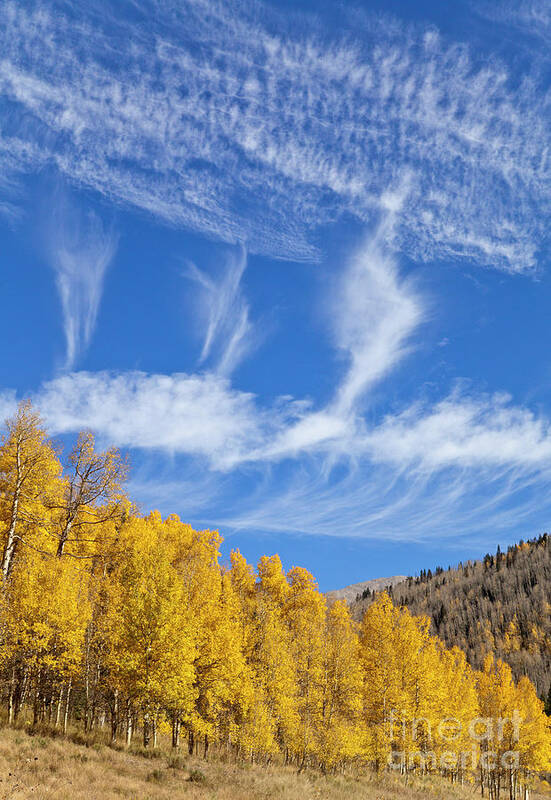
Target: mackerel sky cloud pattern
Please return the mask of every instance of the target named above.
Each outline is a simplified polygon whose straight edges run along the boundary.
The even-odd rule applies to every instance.
[[[212,0],[174,3],[117,4],[117,16],[98,3],[24,4],[5,2],[0,13],[1,46],[0,81],[4,110],[0,154],[4,169],[35,170],[53,163],[71,182],[95,189],[116,201],[148,211],[161,219],[230,242],[244,241],[253,252],[286,259],[310,260],[319,256],[318,229],[346,213],[367,224],[385,209],[394,210],[397,189],[404,192],[395,236],[397,248],[416,259],[463,258],[521,273],[535,265],[545,237],[551,190],[549,174],[549,115],[544,96],[532,80],[513,81],[504,63],[487,58],[477,62],[467,46],[443,41],[436,31],[363,20],[363,29],[324,41],[312,33],[297,34],[283,14],[267,13],[264,26],[260,6],[218,3]]]

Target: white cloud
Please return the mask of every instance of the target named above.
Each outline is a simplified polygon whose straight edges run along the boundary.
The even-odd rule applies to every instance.
[[[3,168],[3,174],[0,174],[0,214],[10,225],[14,225],[21,220],[23,215],[21,202],[23,195],[19,182],[10,169],[10,161],[9,156],[4,160],[0,155],[0,162]]]
[[[9,417],[13,415],[16,411],[18,402],[16,392],[13,390],[6,390],[0,391],[0,424]]]
[[[7,0],[0,9],[0,93],[5,101],[0,160],[27,172],[52,163],[73,182],[94,189],[116,201],[149,211],[163,219],[232,243],[244,241],[251,252],[294,259],[316,259],[317,228],[347,213],[361,222],[373,221],[381,209],[397,209],[396,245],[414,259],[466,258],[518,272],[533,268],[546,235],[551,192],[548,107],[543,89],[530,80],[510,81],[506,65],[489,57],[481,67],[467,47],[451,44],[432,30],[418,31],[356,15],[352,26],[342,14],[343,35],[323,42],[292,19],[262,6],[209,2],[147,3],[147,28],[100,4],[51,3],[19,4]],[[406,171],[410,189],[404,203],[387,189]]]
[[[310,450],[311,458],[282,463],[278,478],[272,472],[270,485],[251,496],[240,497],[216,518],[216,523],[227,528],[386,539],[401,541],[425,541],[433,538],[476,537],[491,531],[493,536],[537,531],[547,526],[551,505],[547,490],[551,474],[551,421],[527,408],[515,406],[506,395],[474,396],[458,391],[434,405],[415,405],[370,427],[357,421],[356,428],[338,432],[344,438],[326,444],[340,453],[337,471],[327,469],[321,436],[317,438],[318,449]],[[277,491],[270,488],[275,482]]]
[[[345,354],[347,363],[342,380],[335,389],[334,396],[325,409],[317,410],[305,404],[294,424],[285,427],[258,457],[280,458],[306,451],[325,451],[333,460],[343,451],[350,451],[350,441],[355,440],[362,425],[361,416],[362,402],[371,388],[393,370],[408,351],[411,337],[426,316],[424,305],[411,281],[406,281],[399,275],[395,258],[385,244],[385,240],[392,237],[394,215],[387,215],[375,233],[364,241],[344,268],[330,306],[330,314],[336,345]]]
[[[427,312],[427,304],[414,283],[402,277],[386,243],[388,229],[384,223],[345,266],[333,311],[335,341],[349,361],[326,407],[316,408],[311,401],[284,397],[270,405],[233,387],[228,378],[216,373],[153,375],[140,372],[108,373],[70,372],[43,384],[33,397],[52,434],[72,433],[91,427],[105,442],[142,451],[155,461],[155,469],[134,476],[135,489],[143,500],[200,516],[222,508],[210,522],[233,528],[404,539],[476,533],[482,529],[504,530],[523,524],[538,526],[548,506],[539,497],[551,474],[551,421],[501,395],[483,396],[460,390],[433,404],[414,404],[378,420],[374,408],[366,418],[363,413],[364,402],[375,385],[398,366]],[[209,297],[204,357],[219,364],[233,335],[237,336],[242,308],[248,308],[239,288],[246,260],[242,252],[227,266],[221,283],[198,271],[194,275]],[[159,466],[167,456],[178,461],[182,485]],[[16,400],[14,391],[0,394],[2,416],[13,412]]]
[[[289,399],[268,408],[224,379],[244,355],[250,342],[249,308],[241,288],[246,255],[236,257],[220,282],[196,270],[209,312],[202,359],[220,374],[69,373],[44,385],[34,397],[54,433],[90,427],[116,445],[179,454],[235,476],[241,468],[288,472],[238,499],[223,519],[228,524],[252,528],[351,535],[423,536],[440,529],[451,535],[484,526],[507,526],[531,518],[534,493],[548,476],[551,457],[548,420],[500,398],[453,395],[432,406],[410,406],[379,422],[361,417],[364,397],[401,361],[427,311],[414,286],[399,275],[392,253],[396,250],[419,260],[467,258],[518,273],[534,267],[546,238],[551,192],[549,109],[544,89],[529,79],[512,80],[504,62],[488,58],[482,67],[467,47],[451,44],[434,31],[415,31],[357,16],[359,37],[351,30],[340,38],[318,38],[276,13],[263,25],[267,7],[204,0],[148,3],[148,30],[96,4],[6,2],[0,7],[0,116],[0,168],[21,173],[54,165],[70,181],[175,224],[278,258],[317,259],[317,229],[347,213],[364,225],[391,213],[395,225],[361,251],[345,272],[335,318],[335,342],[349,362],[327,408]],[[105,230],[94,223],[95,234],[59,242],[54,262],[64,308],[68,366],[74,363],[93,331],[104,273],[113,254]],[[203,506],[213,485],[200,474]],[[6,412],[14,406],[13,394],[3,394],[0,405]]]
[[[70,204],[67,198],[58,199],[53,211],[48,234],[48,256],[55,273],[62,309],[66,346],[65,369],[71,369],[89,344],[95,327],[106,272],[116,252],[117,238],[113,231],[106,229],[97,214],[90,210],[86,214]]]
[[[406,353],[411,336],[423,320],[425,313],[422,302],[412,286],[399,277],[395,258],[385,248],[384,237],[392,223],[392,218],[385,222],[357,253],[345,271],[340,292],[334,310],[336,340],[339,347],[347,353],[350,361],[348,372],[336,395],[335,410],[339,415],[349,415],[356,407],[358,402],[369,388],[393,369]]]
[[[276,432],[274,438],[270,441],[265,442],[262,448],[250,454],[250,459],[259,461],[274,460],[290,457],[297,457],[304,453],[320,451],[325,452],[331,452],[342,447],[342,443],[349,438],[353,421],[332,412],[324,411],[308,411],[300,416],[296,422],[292,421]]]
[[[223,268],[223,273],[217,281],[193,264],[189,264],[186,275],[201,287],[206,327],[200,362],[204,363],[216,350],[216,373],[223,375],[230,375],[241,361],[246,357],[259,342],[258,332],[253,341],[253,327],[249,315],[249,305],[244,297],[241,285],[243,274],[247,266],[247,253],[241,246],[238,250],[229,254]]]
[[[232,389],[227,380],[211,374],[199,375],[174,374],[160,375],[131,372],[117,374],[105,372],[77,372],[64,375],[45,383],[33,398],[53,435],[91,429],[115,446],[158,450],[168,453],[183,453],[208,459],[214,468],[226,469],[238,462],[257,444],[267,422],[256,409],[252,395]]]
[[[389,416],[359,444],[360,448],[364,446],[374,460],[396,464],[403,468],[412,465],[429,472],[455,466],[463,469],[495,467],[517,467],[531,470],[551,467],[551,422],[546,418],[537,416],[528,409],[512,405],[507,395],[496,395],[486,398],[451,396],[427,408],[415,406],[396,416]]]

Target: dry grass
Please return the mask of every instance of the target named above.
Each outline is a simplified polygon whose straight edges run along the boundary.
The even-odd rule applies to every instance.
[[[442,780],[414,778],[407,787],[398,776],[387,775],[378,779],[374,777],[324,776],[314,772],[300,774],[290,768],[226,764],[214,761],[209,763],[182,755],[176,757],[159,752],[155,758],[145,757],[138,752],[122,752],[100,744],[85,745],[37,734],[32,736],[20,730],[2,729],[0,733],[0,800],[20,800],[27,798],[54,800],[119,800],[124,797],[133,800],[194,800],[267,800],[275,797],[281,800],[314,800],[320,798],[332,800],[465,800],[480,797],[471,787],[451,786]]]

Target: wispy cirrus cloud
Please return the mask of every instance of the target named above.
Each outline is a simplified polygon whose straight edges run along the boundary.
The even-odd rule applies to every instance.
[[[396,367],[406,353],[412,336],[426,316],[423,302],[411,283],[404,281],[399,275],[395,256],[385,245],[385,237],[394,224],[393,213],[382,222],[376,234],[370,237],[364,246],[360,248],[344,273],[334,313],[336,342],[339,348],[348,355],[349,365],[345,378],[337,391],[334,403],[338,415],[345,415],[353,411],[368,389]]]
[[[326,452],[335,449],[333,455],[350,449],[350,440],[355,439],[361,426],[365,399],[371,389],[397,367],[410,348],[413,335],[426,318],[426,304],[412,282],[404,279],[399,273],[396,257],[386,242],[394,237],[395,209],[385,215],[374,233],[365,239],[345,264],[337,281],[329,307],[335,345],[344,357],[344,368],[341,380],[335,387],[333,396],[325,409],[313,409],[306,403],[297,421],[280,432],[269,446],[265,454],[274,457],[297,454],[302,451],[321,449]]]
[[[385,537],[401,541],[423,541],[435,536],[475,536],[488,531],[526,531],[544,526],[551,508],[545,491],[551,476],[551,425],[548,419],[501,397],[480,397],[456,392],[433,406],[413,406],[370,425],[357,419],[355,429],[324,412],[306,414],[303,428],[296,427],[296,415],[304,412],[299,403],[265,407],[253,396],[233,389],[226,380],[213,375],[150,375],[143,373],[77,373],[61,376],[43,385],[33,398],[54,435],[92,428],[103,439],[123,448],[135,449],[154,458],[154,471],[144,466],[134,479],[140,498],[168,511],[179,510],[227,529],[340,536]],[[0,395],[2,414],[12,413],[16,403],[15,392]],[[178,464],[178,481],[159,466],[167,455]],[[338,451],[338,468],[327,471],[325,462]],[[290,430],[287,447],[280,445]]]
[[[8,157],[3,165],[3,174],[0,174],[0,216],[4,218],[9,224],[13,225],[21,220],[23,215],[21,202],[23,194],[18,181],[13,175],[10,169]]]
[[[295,534],[384,539],[400,542],[426,542],[437,537],[441,540],[493,537],[513,534],[517,537],[547,528],[551,505],[548,501],[546,491],[551,473],[548,462],[534,469],[507,466],[482,468],[480,464],[462,467],[457,463],[452,467],[423,472],[413,472],[396,464],[376,463],[365,460],[343,463],[328,477],[319,461],[285,462],[276,473],[270,470],[269,481],[260,481],[256,491],[233,495],[209,522],[227,530],[263,531]],[[277,483],[277,491],[270,491],[266,485]]]
[[[97,214],[91,210],[84,212],[70,203],[68,197],[58,197],[48,226],[47,243],[48,258],[55,274],[56,283],[61,303],[66,346],[64,369],[72,369],[89,344],[95,327],[106,272],[116,253],[118,238],[114,231],[106,228]]]
[[[394,415],[387,415],[371,426],[359,419],[356,429],[338,425],[339,419],[326,412],[305,413],[302,403],[288,399],[271,407],[260,406],[254,395],[232,388],[228,380],[210,373],[159,375],[136,372],[74,372],[57,377],[43,384],[33,397],[54,433],[67,433],[90,427],[120,446],[155,450],[206,457],[218,468],[233,467],[245,462],[278,460],[319,448],[319,444],[328,438],[320,433],[296,442],[295,447],[276,451],[271,447],[274,437],[293,429],[295,416],[302,414],[314,427],[334,422],[333,437],[343,439],[352,458],[368,457],[371,462],[426,473],[451,468],[524,468],[529,471],[551,467],[551,421],[527,408],[513,404],[507,395],[478,396],[457,391],[433,405],[415,404]],[[16,402],[15,392],[8,390],[0,395],[4,415],[13,412]]]
[[[507,28],[517,33],[516,45],[526,46],[526,41],[541,42],[547,45],[551,39],[551,2],[547,0],[520,0],[516,2],[506,1],[498,3],[485,2],[473,4],[473,9],[475,13]],[[543,48],[538,56],[543,60],[548,60],[549,54],[547,49]],[[518,33],[526,39],[522,42],[518,41]]]
[[[143,5],[147,26],[122,3],[116,21],[104,3],[78,4],[35,1],[24,6],[8,1],[2,5],[0,84],[2,127],[0,164],[9,158],[22,172],[53,164],[74,183],[94,189],[116,201],[147,210],[163,220],[230,242],[245,241],[251,252],[310,261],[318,256],[317,228],[345,214],[369,223],[388,205],[387,187],[408,170],[411,190],[397,217],[396,241],[400,250],[417,259],[464,258],[518,272],[534,267],[545,240],[551,193],[549,150],[550,117],[544,88],[531,79],[511,81],[505,62],[488,59],[482,65],[466,46],[450,43],[432,29],[414,29],[359,15],[341,36],[324,40],[264,6],[225,4],[212,0],[176,4],[152,0]]]
[[[253,341],[253,325],[250,319],[249,305],[244,296],[241,284],[243,275],[247,266],[247,252],[242,246],[226,255],[222,269],[218,269],[218,277],[212,277],[192,263],[188,264],[185,275],[200,287],[205,327],[204,339],[200,357],[200,364],[206,363],[212,355],[216,360],[216,373],[223,375],[230,375],[241,361],[258,345],[259,339],[258,331]]]

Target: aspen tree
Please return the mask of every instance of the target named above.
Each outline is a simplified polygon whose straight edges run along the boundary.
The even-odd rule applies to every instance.
[[[35,722],[43,718],[46,705],[53,701],[53,692],[64,686],[68,688],[77,675],[81,664],[85,628],[90,610],[88,600],[87,571],[80,570],[76,564],[58,563],[50,557],[28,550],[25,554],[24,569],[15,570],[3,598],[3,619],[5,627],[5,652],[11,665],[17,664],[20,685],[13,687],[14,693],[20,697],[22,690],[21,683],[33,691],[33,709]],[[10,696],[9,707],[13,706],[14,698]],[[16,709],[11,708],[12,714],[16,716]]]
[[[193,668],[194,646],[185,604],[184,586],[178,573],[174,568],[160,515],[152,514],[146,519],[134,519],[126,527],[125,555],[113,582],[110,609],[110,625],[112,644],[109,660],[111,679],[115,688],[136,703],[142,709],[144,746],[149,746],[151,738],[155,739],[156,722],[161,709],[175,706],[189,710],[193,701]]]
[[[253,566],[249,564],[239,551],[235,550],[230,554],[231,568],[229,574],[231,582],[239,602],[240,609],[239,617],[242,633],[242,645],[246,658],[250,661],[257,638],[257,633],[255,629],[256,600],[255,587],[256,579]]]
[[[247,754],[249,758],[261,757],[268,758],[278,751],[276,716],[271,713],[262,658],[262,646],[265,641],[261,620],[265,621],[263,615],[259,616],[257,605],[259,594],[257,590],[254,568],[248,563],[239,551],[232,551],[229,575],[239,606],[239,617],[241,632],[241,648],[246,662],[241,706],[242,718],[237,730],[238,747]]]
[[[474,672],[466,660],[465,654],[458,648],[446,649],[439,640],[435,639],[435,645],[439,654],[438,663],[434,665],[436,681],[435,688],[437,715],[433,729],[433,738],[434,748],[439,755],[451,750],[457,755],[457,763],[444,770],[452,780],[463,780],[474,764],[478,764],[479,748],[477,740],[470,735],[470,726],[472,721],[480,716],[475,677]]]
[[[286,759],[299,754],[300,746],[298,737],[300,720],[298,711],[299,693],[292,636],[283,611],[290,592],[290,588],[282,569],[281,561],[278,556],[263,556],[258,563],[258,579],[256,587],[257,608],[256,612],[257,626],[257,641],[253,665],[256,671],[258,683],[265,698],[260,701],[260,707],[266,706],[274,722],[277,742]]]
[[[195,700],[192,713],[185,718],[190,752],[199,736],[203,739],[204,753],[208,753],[210,742],[215,733],[218,708],[217,691],[220,687],[219,679],[224,668],[225,653],[218,645],[221,587],[221,574],[218,561],[221,538],[217,532],[205,531],[195,531],[183,525],[179,538],[175,563],[184,587],[183,602],[188,610],[194,645],[194,692]],[[177,531],[181,523],[174,515],[167,522]]]
[[[2,580],[7,581],[13,569],[21,544],[41,548],[45,546],[43,538],[50,522],[49,507],[61,490],[60,480],[61,466],[55,450],[47,439],[40,416],[32,408],[29,401],[21,403],[16,414],[6,422],[7,431],[0,448],[0,521],[2,556]]]
[[[519,715],[516,689],[509,666],[491,654],[486,657],[482,671],[477,674],[478,695],[481,718],[486,721],[480,725],[481,751],[480,770],[481,786],[486,786],[490,798],[499,800],[504,781],[507,777],[507,770],[503,764],[504,754],[514,751],[518,744],[518,733],[512,721]]]
[[[93,434],[84,431],[79,436],[76,444],[69,456],[63,501],[54,505],[56,513],[56,535],[57,541],[56,556],[61,557],[67,553],[74,555],[84,555],[78,550],[83,547],[88,553],[91,545],[98,542],[98,533],[104,524],[124,515],[127,505],[122,489],[128,473],[128,464],[116,448],[111,448],[104,452],[96,452]]]
[[[520,678],[516,690],[516,700],[515,705],[521,718],[518,741],[512,743],[519,754],[518,774],[515,774],[513,766],[509,769],[509,780],[512,788],[520,788],[517,783],[521,782],[524,789],[529,786],[531,775],[551,771],[551,721],[544,711],[544,703],[538,698],[533,685],[526,676]]]
[[[363,688],[364,752],[378,771],[392,758],[396,757],[402,760],[403,769],[410,767],[412,756],[420,755],[425,770],[425,754],[432,751],[433,729],[439,717],[438,693],[440,661],[437,647],[429,632],[429,621],[425,618],[413,618],[406,609],[396,609],[387,594],[383,593],[367,611],[362,622],[360,657],[363,668]]]
[[[361,751],[361,738],[359,733],[361,706],[361,682],[362,678],[357,625],[353,622],[348,607],[344,601],[337,601],[327,610],[324,638],[322,713],[317,737],[318,745],[318,760],[324,770],[333,769],[355,758]]]
[[[303,568],[295,567],[288,572],[289,590],[285,606],[285,617],[291,633],[292,653],[296,671],[298,691],[298,710],[300,718],[299,738],[297,742],[301,769],[305,766],[309,757],[316,753],[316,733],[320,730],[323,714],[324,644],[323,640],[325,613],[326,609],[324,599],[317,590],[317,585],[312,575]]]
[[[363,675],[362,686],[362,714],[363,752],[368,761],[372,763],[377,771],[385,766],[391,754],[391,749],[398,739],[397,750],[401,746],[403,733],[399,727],[402,723],[397,659],[401,656],[396,652],[395,621],[396,614],[390,599],[386,593],[382,593],[366,612],[362,622],[360,638],[360,657]]]
[[[481,787],[490,800],[526,794],[535,774],[550,769],[551,733],[547,716],[533,686],[525,676],[515,685],[510,667],[489,654],[481,671],[474,674],[462,650],[446,648],[430,631],[429,620],[394,606],[388,594],[380,594],[367,610],[359,631],[344,602],[327,605],[310,573],[296,566],[285,576],[278,556],[260,558],[256,573],[239,552],[232,553],[230,569],[219,566],[221,536],[215,531],[196,531],[173,514],[164,521],[158,511],[142,517],[121,492],[127,466],[115,449],[97,454],[91,435],[82,433],[70,457],[69,473],[63,478],[58,458],[38,417],[27,402],[9,422],[0,451],[0,526],[3,567],[0,596],[0,675],[10,723],[24,706],[35,722],[65,728],[72,709],[87,730],[110,713],[113,740],[126,718],[127,743],[141,711],[145,746],[156,742],[157,723],[172,722],[172,745],[179,745],[180,725],[185,728],[192,751],[202,742],[206,757],[211,743],[238,757],[267,762],[275,758],[332,771],[353,762],[381,768],[399,754],[403,771],[440,771],[454,781],[466,778],[471,762],[450,758],[450,750],[479,754]],[[526,630],[515,617],[502,637],[502,650],[519,658]],[[544,619],[532,632],[532,644],[545,645]],[[479,623],[487,648],[494,646],[489,624]]]

